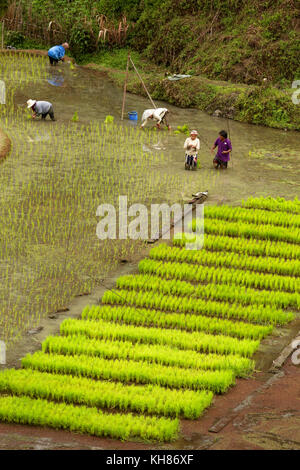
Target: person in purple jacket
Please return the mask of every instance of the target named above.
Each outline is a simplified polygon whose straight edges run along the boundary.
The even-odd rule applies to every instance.
[[[52,65],[56,65],[60,60],[63,61],[64,61],[65,49],[67,49],[69,48],[69,44],[66,42],[61,45],[54,46],[48,50],[48,54],[50,63]]]
[[[218,150],[216,155],[213,161],[213,164],[216,169],[220,168],[224,169],[228,167],[228,162],[230,159],[230,153],[232,150],[232,146],[231,142],[227,137],[227,132],[223,130],[219,133],[219,136],[211,150],[212,154],[214,151],[218,146]]]

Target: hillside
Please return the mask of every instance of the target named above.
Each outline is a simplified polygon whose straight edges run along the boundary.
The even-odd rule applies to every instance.
[[[125,69],[128,48],[135,52],[155,99],[163,99],[179,106],[195,107],[211,113],[220,108],[223,115],[237,120],[287,129],[300,129],[300,109],[292,103],[292,83],[300,77],[300,9],[296,0],[197,0],[192,2],[187,0],[100,0],[92,2],[81,0],[66,2],[59,0],[17,0],[12,2],[8,0],[9,6],[5,16],[6,32],[7,43],[22,48],[32,44],[28,39],[38,42],[40,47],[68,40],[71,46],[70,53],[78,62],[105,65],[110,68]],[[163,79],[166,73],[190,73],[194,78],[188,82],[181,82],[171,87],[169,82]],[[103,64],[103,56],[115,57],[123,54],[121,65]],[[141,93],[139,83],[132,78],[129,90]],[[123,74],[109,72],[113,78],[118,83],[123,80]]]
[[[21,0],[11,4],[8,17],[17,20],[20,29],[27,34],[42,39],[46,35],[38,33],[51,21],[57,22],[55,30],[63,32],[53,34],[69,37],[77,55],[83,52],[91,52],[102,47],[124,45],[125,42],[144,55],[147,59],[176,71],[185,73],[200,74],[210,78],[246,83],[257,83],[264,77],[283,86],[300,77],[300,11],[295,0],[215,0],[188,1],[184,0],[100,0],[93,2],[86,0],[74,0],[70,2],[62,2],[58,0]],[[126,37],[118,28],[120,19],[125,16],[124,24],[127,29]],[[104,42],[102,36],[96,45],[100,29],[108,31]],[[98,16],[102,14],[107,16],[105,18]]]

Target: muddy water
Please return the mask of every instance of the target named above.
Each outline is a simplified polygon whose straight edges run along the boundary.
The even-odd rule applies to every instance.
[[[239,203],[242,199],[251,196],[284,196],[291,199],[300,194],[300,166],[299,133],[273,129],[239,123],[229,120],[212,117],[198,110],[190,109],[183,109],[158,101],[155,105],[166,107],[171,111],[170,119],[173,130],[179,125],[187,124],[190,129],[197,129],[200,135],[201,145],[200,156],[201,169],[196,172],[186,172],[183,167],[184,153],[182,149],[185,137],[165,130],[157,132],[156,142],[149,151],[162,151],[171,157],[170,168],[161,168],[161,172],[167,172],[180,177],[183,186],[174,188],[174,200],[185,200],[196,190],[209,190],[210,195],[208,203]],[[60,122],[68,123],[77,110],[80,124],[88,123],[90,120],[101,121],[109,114],[114,116],[116,123],[121,123],[122,90],[118,88],[99,72],[78,67],[72,71],[67,63],[56,67],[48,67],[48,79],[37,85],[25,87],[16,97],[16,104],[20,105],[29,98],[41,100],[48,100],[53,102],[58,126]],[[233,154],[228,170],[217,174],[212,167],[213,156],[210,149],[222,128],[228,131],[233,145]],[[153,107],[148,99],[132,94],[127,94],[124,126],[138,126],[144,109]],[[128,121],[127,111],[138,111],[139,122]],[[153,128],[153,124],[148,124],[148,129]],[[40,124],[48,126],[48,122]]]

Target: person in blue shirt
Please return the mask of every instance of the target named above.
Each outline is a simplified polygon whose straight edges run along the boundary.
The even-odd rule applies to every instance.
[[[69,48],[69,44],[66,42],[61,45],[53,46],[53,47],[49,49],[48,53],[49,59],[51,65],[56,65],[60,60],[63,61],[64,61],[65,50]]]

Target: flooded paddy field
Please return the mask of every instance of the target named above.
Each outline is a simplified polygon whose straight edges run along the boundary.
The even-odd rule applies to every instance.
[[[120,119],[122,92],[97,72],[68,65],[50,67],[46,58],[6,56],[0,58],[4,79],[11,78],[7,90],[7,104],[1,106],[1,126],[11,139],[13,146],[11,154],[0,166],[1,183],[1,231],[0,254],[2,277],[0,296],[0,326],[3,339],[15,349],[15,354],[9,353],[12,365],[20,365],[19,359],[27,352],[36,350],[49,333],[54,334],[59,331],[59,323],[64,318],[80,316],[84,302],[98,303],[106,288],[111,289],[118,275],[137,272],[136,262],[149,252],[144,243],[130,240],[101,241],[96,237],[97,207],[103,203],[118,204],[119,195],[127,195],[129,204],[142,203],[148,206],[153,203],[187,202],[196,191],[209,190],[207,205],[238,205],[250,196],[270,196],[291,199],[299,195],[300,158],[298,148],[299,135],[210,117],[196,110],[175,108],[169,105],[172,131],[155,131],[149,126],[144,132],[138,129],[139,123]],[[296,319],[263,341],[254,357],[257,369],[266,372],[274,359],[300,329],[299,314]],[[199,158],[201,167],[197,172],[184,172],[184,135],[174,135],[174,128],[184,124],[199,131],[201,145]],[[212,156],[209,150],[221,129],[229,130],[234,150],[228,171],[216,172],[212,167]],[[54,107],[56,122],[31,120],[25,105],[28,98],[51,101]],[[126,111],[137,111],[140,117],[144,109],[150,107],[148,100],[128,94]],[[31,331],[43,324],[43,330],[19,342],[25,332]],[[128,263],[128,271],[120,266],[123,259]],[[83,294],[91,294],[77,301],[73,298]],[[113,124],[105,118],[109,115],[114,116]],[[72,301],[71,312],[66,310]],[[76,112],[79,119],[72,119]]]

